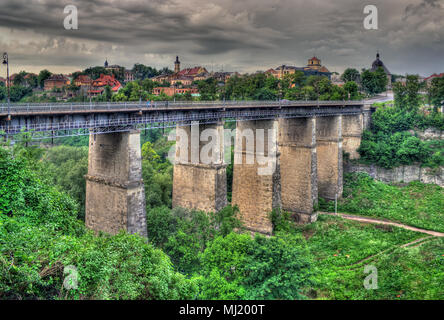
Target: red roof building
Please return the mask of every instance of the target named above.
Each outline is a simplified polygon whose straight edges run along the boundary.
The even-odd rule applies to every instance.
[[[198,67],[188,68],[184,69],[175,74],[175,76],[180,77],[182,76],[195,77],[200,74],[204,73],[208,73],[208,71],[204,68],[200,66],[196,66]]]
[[[113,93],[118,92],[122,87],[120,83],[117,79],[115,79],[114,75],[107,75],[101,74],[99,78],[91,82],[91,89],[87,92],[92,95],[97,95],[102,94],[105,89],[106,86],[110,86]]]
[[[436,73],[432,75],[424,79],[424,81],[428,84],[426,85],[430,86],[433,79],[438,78],[444,77],[444,73],[438,74],[436,74]]]

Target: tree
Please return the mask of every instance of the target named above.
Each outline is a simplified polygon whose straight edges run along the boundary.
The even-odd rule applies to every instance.
[[[144,79],[141,83],[142,88],[149,93],[152,94],[154,88],[160,84],[157,82],[155,82],[149,79]]]
[[[134,74],[135,78],[135,79],[140,80],[145,80],[145,79],[154,77],[160,74],[160,72],[156,70],[156,69],[149,66],[146,66],[142,64],[135,64],[132,70]]]
[[[437,111],[439,107],[443,106],[444,104],[444,77],[438,77],[433,79],[431,84],[429,88],[428,87],[429,103],[434,106],[434,110]]]
[[[45,69],[45,70],[40,71],[40,72],[37,79],[38,85],[41,88],[45,87],[44,86],[44,81],[49,78],[52,74],[52,73]]]
[[[400,82],[396,82],[393,86],[393,90],[395,99],[395,106],[403,110],[409,111],[413,111],[418,110],[421,102],[421,98],[419,94],[420,88],[421,90],[422,85],[419,80],[419,75],[407,75],[406,79],[406,83],[404,84]]]
[[[24,86],[26,84],[25,77],[28,74],[24,71],[20,71],[15,77],[12,83],[16,86]]]
[[[105,101],[111,101],[112,95],[111,87],[108,85],[106,85],[104,91],[104,95]]]
[[[87,68],[88,69],[84,70],[84,74],[89,76],[92,80],[98,79],[99,78],[101,74],[107,75],[111,75],[113,73],[109,70],[105,69],[105,67],[103,67],[97,66],[99,67],[95,67]]]
[[[359,82],[360,75],[359,71],[353,68],[347,68],[341,76],[342,81],[347,82],[345,83],[353,81],[354,82]]]
[[[361,83],[363,90],[367,93],[371,95],[377,94],[385,91],[388,83],[388,79],[386,74],[383,68],[379,67],[376,71],[373,72],[369,70],[364,70],[361,75]]]
[[[358,86],[356,82],[354,81],[348,81],[344,86],[344,90],[346,91],[349,100],[354,100],[358,98],[359,96],[358,90]]]
[[[217,81],[213,78],[208,78],[210,79],[203,80],[198,82],[198,86],[201,97],[199,98],[203,101],[213,100],[217,99]]]

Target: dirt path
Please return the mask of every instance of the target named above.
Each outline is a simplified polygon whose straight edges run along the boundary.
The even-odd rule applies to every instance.
[[[427,230],[415,227],[409,226],[404,224],[371,218],[359,216],[347,214],[339,213],[338,214],[326,212],[319,212],[319,214],[324,215],[337,216],[350,220],[366,223],[386,225],[389,225],[399,227],[404,229],[422,233],[437,237],[444,237],[444,233],[435,231]]]

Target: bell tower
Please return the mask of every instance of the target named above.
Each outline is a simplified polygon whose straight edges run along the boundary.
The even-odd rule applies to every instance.
[[[178,73],[180,72],[180,63],[179,58],[180,57],[176,56],[176,60],[174,64],[175,65],[175,69],[174,69],[175,71],[173,72]]]

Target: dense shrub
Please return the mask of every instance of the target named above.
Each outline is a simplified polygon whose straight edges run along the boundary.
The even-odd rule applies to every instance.
[[[444,160],[444,151],[442,147],[436,148],[433,144],[422,141],[413,134],[410,130],[419,129],[423,129],[431,126],[439,128],[443,126],[444,122],[444,116],[434,113],[427,116],[416,111],[408,112],[402,109],[395,107],[381,107],[372,115],[372,127],[370,131],[365,131],[362,136],[362,140],[358,151],[364,163],[374,163],[385,168],[392,168],[401,165],[407,165],[418,163],[433,167],[441,164]]]
[[[237,207],[227,207],[216,213],[207,213],[200,211],[192,211],[180,208],[176,208],[172,210],[165,207],[160,207],[148,211],[147,216],[148,236],[150,241],[162,249],[169,255],[175,266],[181,272],[192,274],[197,272],[201,269],[200,260],[200,255],[205,249],[208,242],[213,240],[218,235],[224,236],[236,229],[242,228],[238,216],[239,212]]]
[[[97,236],[85,230],[83,223],[77,220],[77,206],[74,200],[39,178],[37,174],[29,168],[30,164],[24,159],[19,157],[13,158],[8,152],[1,151],[0,163],[0,299],[54,299],[63,298],[86,299],[178,299],[195,297],[196,285],[182,275],[175,272],[169,258],[164,253],[148,244],[140,237],[122,233],[116,236]],[[78,288],[66,291],[62,285],[65,278],[64,267],[73,265],[78,270]]]
[[[253,239],[248,235],[232,233],[225,237],[217,237],[207,248],[202,256],[202,268],[200,280],[201,288],[201,298],[206,299],[303,299],[304,297],[301,293],[301,288],[311,284],[311,262],[308,253],[305,248],[305,241],[299,236],[284,235],[277,237],[266,238],[258,235]]]

